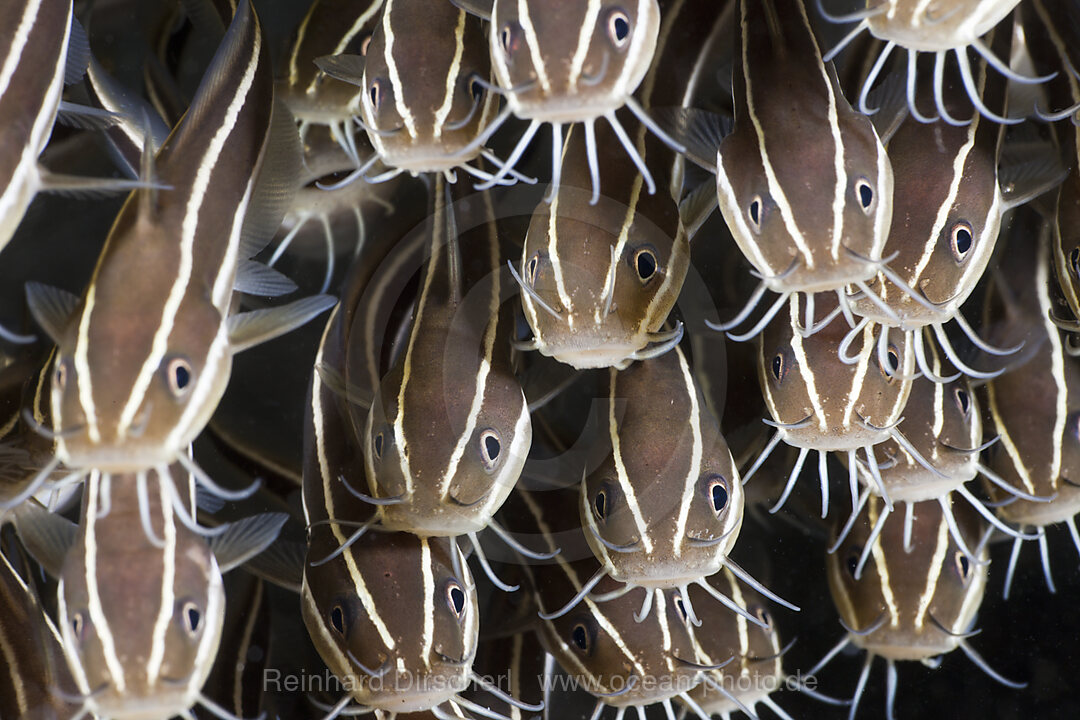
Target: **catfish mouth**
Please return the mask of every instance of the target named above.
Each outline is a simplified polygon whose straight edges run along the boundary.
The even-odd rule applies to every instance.
[[[466,535],[479,532],[486,528],[490,519],[490,514],[481,512],[479,506],[467,506],[457,505],[451,502],[444,504],[432,513],[399,505],[390,505],[381,507],[382,523],[385,527],[399,529],[423,537],[449,537]],[[482,500],[487,498],[486,494]]]
[[[946,637],[939,642],[933,642],[927,639],[914,642],[901,642],[884,639],[880,642],[858,642],[858,638],[852,638],[853,642],[871,654],[889,658],[900,661],[917,661],[928,660],[949,653],[959,645],[959,639]]]
[[[120,695],[104,695],[91,701],[93,715],[116,720],[158,720],[162,718],[184,715],[197,702],[197,694],[159,687],[148,689],[146,696],[132,697]]]
[[[1063,489],[1070,489],[1074,492],[1060,493],[1054,502],[1033,502],[1019,498],[1014,502],[1001,506],[1000,510],[1006,520],[1020,524],[1040,528],[1063,522],[1070,519],[1080,512],[1080,492],[1076,492],[1075,488],[1066,485]]]
[[[889,433],[852,424],[850,427],[845,428],[831,422],[827,432],[822,433],[816,421],[810,428],[796,429],[784,429],[784,439],[787,444],[806,449],[830,452],[846,452],[874,446],[891,438]]]
[[[459,153],[468,146],[471,138],[464,138],[462,142],[446,142],[425,144],[418,147],[409,145],[396,149],[385,148],[381,159],[385,165],[413,174],[434,172],[447,172],[464,164],[479,156],[480,149],[464,155]]]
[[[169,451],[156,444],[133,442],[129,439],[114,444],[65,441],[62,460],[65,466],[73,469],[98,470],[105,473],[117,474],[138,472],[153,467],[172,464],[177,458],[177,451]]]
[[[766,276],[764,281],[769,289],[777,293],[792,292],[817,293],[824,292],[834,292],[839,288],[858,283],[867,283],[874,279],[878,272],[876,264],[865,260],[846,257],[825,265],[819,265],[813,269],[808,269],[803,262],[790,274],[784,273],[777,276]]]
[[[468,669],[453,667],[448,669],[445,673],[435,671],[429,674],[413,674],[406,670],[402,672],[395,671],[377,679],[368,679],[364,688],[366,696],[358,701],[375,709],[396,713],[408,713],[425,711],[452,699],[469,687]]]
[[[516,106],[515,115],[523,119],[552,124],[566,124],[591,121],[604,116],[621,108],[625,102],[625,96],[619,92],[606,95],[597,94],[590,97],[574,94],[547,96],[540,94],[538,90],[536,99],[529,98],[523,99],[520,95],[510,96]]]
[[[548,346],[541,348],[541,353],[578,369],[592,369],[616,366],[627,361],[633,354],[644,347],[646,343],[636,343],[609,341],[590,346],[579,347],[566,343],[563,348]]]
[[[669,566],[665,564],[650,564],[649,573],[635,576],[631,573],[620,572],[618,568],[610,574],[613,579],[621,580],[630,585],[643,587],[650,591],[654,589],[676,589],[682,586],[689,585],[702,578],[711,576],[720,570],[722,562],[699,562],[680,568],[673,564]]]

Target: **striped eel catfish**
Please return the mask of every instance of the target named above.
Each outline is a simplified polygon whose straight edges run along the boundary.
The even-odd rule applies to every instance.
[[[958,128],[946,123],[902,122],[888,144],[896,182],[894,221],[884,248],[893,272],[903,280],[900,285],[880,272],[870,287],[852,301],[853,311],[869,320],[914,331],[916,357],[921,371],[930,379],[943,380],[929,368],[924,337],[931,329],[952,364],[964,373],[981,379],[993,374],[971,368],[955,350],[943,326],[951,320],[983,351],[1000,356],[1017,349],[997,349],[980,339],[959,311],[980,280],[996,245],[1003,214],[1060,182],[1060,176],[1046,180],[1046,171],[1036,183],[1015,181],[1018,168],[998,171],[1005,127],[973,112],[970,124]],[[943,110],[958,115],[970,112],[971,104],[951,67],[934,89]],[[1006,100],[1005,79],[990,77],[988,64],[982,61],[977,65],[976,91],[987,106],[1004,111]],[[1002,30],[990,34],[996,48],[1007,52],[1010,35]],[[929,99],[929,82],[922,83],[918,101]]]
[[[357,55],[365,55],[378,21],[383,0],[312,0],[308,10],[293,36],[277,88],[294,117],[298,120],[301,138],[305,140],[310,126],[326,126],[335,142],[356,164],[360,164],[360,150],[370,154],[371,149],[364,136],[357,142],[353,118],[360,113],[362,91],[352,84],[333,78],[317,66],[315,61],[320,57],[348,52]]]
[[[689,157],[715,174],[719,206],[738,246],[762,279],[741,312],[716,328],[729,331],[747,319],[768,290],[781,294],[749,331],[729,337],[742,341],[756,336],[794,293],[837,292],[848,318],[844,286],[864,284],[880,272],[889,272],[881,255],[892,219],[893,179],[891,164],[871,120],[853,110],[843,95],[832,64],[823,61],[802,0],[740,0],[733,81],[734,122],[724,139],[692,142]],[[723,133],[708,116],[691,110],[684,118],[691,136],[714,139]],[[803,334],[815,330],[808,322]],[[811,298],[807,315],[813,315]]]
[[[921,0],[881,0],[853,13],[837,16],[821,11],[828,20],[838,23],[858,21],[854,28],[825,55],[830,60],[865,30],[886,43],[864,81],[858,105],[862,112],[871,113],[867,98],[893,50],[898,46],[907,51],[907,98],[910,111],[920,122],[931,123],[940,118],[952,124],[966,124],[968,120],[955,120],[939,92],[935,94],[937,114],[924,115],[916,108],[917,64],[918,52],[933,53],[935,82],[940,86],[942,73],[950,53],[955,57],[966,90],[978,113],[993,121],[1003,123],[1020,123],[1021,119],[1011,119],[983,103],[972,72],[969,50],[973,50],[1006,79],[1023,84],[1034,84],[1050,80],[1054,75],[1031,77],[1009,69],[1009,52],[1001,53],[981,38],[997,26],[1010,37],[1013,32],[1007,19],[1021,0],[948,0],[933,2]],[[825,0],[818,0],[819,9]]]
[[[550,202],[537,205],[526,236],[521,259],[515,273],[532,338],[518,346],[540,352],[579,369],[618,366],[666,352],[679,342],[683,328],[661,329],[684,284],[690,256],[688,228],[695,226],[693,203],[684,205],[685,219],[677,204],[682,192],[682,158],[647,133],[647,126],[628,118],[629,133],[609,127],[590,135],[573,126],[561,149],[560,175],[552,179]],[[704,70],[697,62],[720,23],[713,3],[702,0],[675,0],[664,3],[664,19],[656,45],[656,60],[642,83],[639,96],[644,105],[685,105]],[[586,189],[596,161],[615,181],[607,183],[603,200]],[[621,134],[623,144],[636,151],[627,157],[609,133]],[[688,79],[678,83],[664,82],[669,74]],[[650,192],[656,184],[662,192]]]
[[[499,238],[490,199],[463,186],[451,187],[441,175],[434,176],[429,219],[423,228],[429,239],[429,251],[408,330],[397,358],[382,378],[360,432],[368,486],[381,526],[428,536],[467,535],[479,554],[476,534],[484,529],[517,481],[533,439],[528,404],[511,365],[513,319],[504,303],[506,277],[500,266]]]
[[[43,355],[39,352],[19,352],[0,372],[0,406],[2,410],[0,432],[0,525],[14,517],[27,500],[44,489],[49,489],[50,481],[56,487],[63,485],[67,470],[53,466],[51,462],[54,451],[54,442],[35,431],[35,427],[48,425],[48,392],[53,352]]]
[[[194,468],[184,451],[208,420],[227,383],[234,353],[299,326],[327,308],[333,300],[321,295],[269,309],[240,313],[232,311],[234,287],[258,287],[266,268],[247,260],[271,238],[293,189],[298,154],[294,129],[284,109],[274,110],[270,67],[259,23],[249,3],[242,2],[191,107],[157,155],[155,175],[175,190],[143,190],[131,195],[115,221],[83,299],[40,287],[28,293],[31,310],[58,346],[53,372],[51,410],[57,462],[78,470],[97,468],[106,472],[131,472],[179,460]],[[211,480],[195,468],[201,483],[212,485]]]
[[[342,174],[351,172],[356,163],[338,146],[325,128],[315,128],[307,132],[304,144],[304,164],[296,194],[272,243],[276,246],[266,265],[274,267],[288,249],[294,248],[293,255],[301,257],[313,255],[326,257],[326,267],[320,292],[326,293],[333,281],[338,258],[343,255],[349,260],[355,260],[365,243],[369,242],[368,227],[394,210],[393,200],[399,190],[397,184],[386,185],[354,184],[335,190],[328,190],[326,185]]]
[[[618,720],[632,707],[642,716],[647,705],[662,704],[669,718],[673,716],[672,697],[683,698],[700,680],[703,672],[723,665],[703,665],[695,661],[689,621],[680,598],[676,591],[647,588],[644,592],[655,596],[656,611],[638,623],[639,602],[620,588],[589,553],[574,507],[577,501],[575,488],[532,492],[518,487],[510,497],[507,523],[516,530],[537,534],[548,551],[563,550],[551,561],[526,566],[540,611],[536,630],[545,648],[567,673],[578,680],[578,686],[598,698],[591,718],[597,720],[608,705],[616,708]],[[574,598],[559,610],[548,610],[561,604],[568,595]],[[608,598],[593,597],[592,591]]]
[[[267,664],[271,631],[271,613],[264,582],[254,575],[242,571],[231,573],[224,578],[226,604],[221,641],[212,667],[201,692],[218,707],[238,718],[258,716],[261,709],[265,671]],[[219,717],[205,707],[196,707],[193,714],[200,720],[212,720]]]
[[[65,191],[77,193],[121,192],[146,185],[138,181],[88,178],[55,174],[38,164],[38,157],[44,149],[61,106],[79,112],[61,100],[64,83],[77,82],[85,72],[88,50],[86,36],[74,16],[72,0],[13,0],[0,7],[0,27],[7,29],[0,43],[0,251],[8,244],[36,193],[42,190]],[[25,342],[33,339],[0,328],[0,337],[8,341]]]
[[[1065,307],[1053,284],[1050,263],[1050,229],[1034,211],[1026,210],[1014,220],[1007,247],[1009,270],[996,273],[987,295],[985,315],[991,341],[1025,342],[1024,351],[1006,373],[989,381],[984,388],[986,405],[1000,441],[987,452],[986,466],[1012,488],[1007,492],[996,484],[988,488],[1002,520],[1036,531],[1047,586],[1053,590],[1045,528],[1064,522],[1080,553],[1080,535],[1076,531],[1075,515],[1080,511],[1080,362],[1066,353],[1067,340],[1052,319]],[[1015,538],[1005,584],[1007,598],[1021,545],[1021,538]],[[1044,502],[1033,502],[1024,495],[1032,495]]]
[[[0,665],[4,670],[0,672],[0,717],[24,720],[62,720],[74,717],[78,712],[78,706],[65,699],[76,694],[76,687],[64,659],[59,632],[43,608],[26,563],[21,561],[20,552],[0,552]]]
[[[481,189],[492,186],[511,172],[543,123],[552,125],[552,187],[559,187],[564,125],[582,124],[586,145],[586,158],[593,187],[593,203],[599,195],[601,163],[597,155],[596,123],[602,116],[616,135],[611,141],[620,143],[631,158],[640,154],[615,112],[624,106],[656,136],[681,151],[681,147],[654,122],[634,94],[654,64],[654,59],[662,17],[668,13],[657,0],[634,0],[626,3],[613,0],[568,0],[556,3],[542,0],[453,0],[450,1],[489,20],[489,43],[491,63],[499,86],[495,91],[505,96],[508,104],[472,145],[480,146],[512,115],[530,122],[506,162],[490,181],[480,184]],[[605,169],[605,174],[618,177],[616,172]]]
[[[497,166],[502,165],[491,152],[473,143],[491,121],[495,111],[490,85],[491,61],[485,44],[483,21],[448,2],[431,3],[426,0],[386,0],[364,56],[342,55],[320,58],[319,66],[337,79],[362,87],[359,112],[377,155],[363,164],[338,185],[365,174],[378,159],[391,169],[369,180],[375,182],[406,172],[413,174],[441,172],[453,183],[456,167],[484,181],[493,180],[492,174],[468,163],[481,156]],[[519,180],[523,175],[512,173]]]
[[[883,489],[893,503],[904,503],[905,538],[910,540],[916,502],[936,500],[950,529],[953,541],[973,562],[977,562],[974,551],[967,546],[951,509],[952,503],[962,498],[999,530],[1018,539],[1035,539],[1035,536],[1022,535],[998,519],[965,485],[981,472],[1001,489],[1021,498],[1035,502],[1048,500],[1024,492],[1003,481],[980,462],[980,452],[994,441],[983,444],[983,422],[979,404],[967,378],[955,378],[947,383],[934,382],[926,377],[917,377],[912,382],[912,389],[904,409],[904,416],[897,429],[916,452],[910,452],[895,439],[891,438],[875,446],[871,451],[885,456],[877,461]],[[829,550],[835,551],[845,539],[871,494],[879,491],[866,466],[858,464],[859,477],[866,484],[848,521]],[[861,579],[863,567],[871,555],[872,541],[883,528],[890,512],[889,507],[882,507],[855,570],[855,580]],[[939,374],[945,366],[936,346],[931,342],[929,346],[930,368]]]
[[[470,682],[479,629],[476,588],[464,556],[452,540],[397,532],[367,532],[372,524],[371,504],[357,497],[344,478],[361,463],[364,450],[353,438],[344,399],[315,372],[312,379],[309,414],[306,419],[303,502],[308,531],[308,548],[301,593],[303,618],[312,640],[328,667],[344,682],[348,691],[327,715],[328,720],[341,714],[379,710],[391,714],[432,710],[439,718],[476,710],[476,705],[458,695]],[[344,312],[340,306],[332,314],[316,359],[316,364],[340,369],[345,348],[332,341]]]
[[[896,332],[892,341],[887,330],[877,333],[875,323],[865,324],[857,341],[838,323],[829,323],[812,335],[804,337],[799,325],[804,314],[801,295],[790,295],[787,315],[777,315],[759,336],[758,373],[760,386],[772,420],[764,420],[777,430],[744,477],[744,481],[751,477],[781,441],[801,449],[782,495],[770,512],[775,512],[786,502],[810,450],[818,451],[823,519],[827,514],[829,498],[827,452],[846,453],[853,508],[858,497],[856,451],[861,448],[874,483],[891,507],[872,446],[892,438],[910,452],[917,452],[897,428],[909,396],[913,378],[914,360],[910,333]],[[842,360],[856,344],[856,363],[850,364]],[[818,322],[812,315],[807,318],[808,325]],[[824,295],[836,305],[838,300]]]
[[[1059,189],[1053,225],[1053,263],[1059,285],[1071,312],[1072,323],[1065,319],[1058,326],[1074,332],[1080,328],[1080,233],[1080,167],[1080,132],[1075,125],[1064,125],[1064,147],[1069,157],[1070,171]],[[1080,40],[1080,11],[1071,3],[1054,0],[1033,0],[1029,4],[1031,20],[1024,25],[1029,47],[1036,63],[1074,68],[1080,63],[1080,50],[1075,46]],[[1037,109],[1037,114],[1051,120],[1060,120],[1070,116],[1076,121],[1076,114],[1080,107],[1080,80],[1074,72],[1066,72],[1050,86],[1050,99],[1059,106],[1066,106],[1065,110],[1048,115]]]
[[[187,716],[195,702],[217,712],[218,706],[200,693],[217,651],[225,609],[221,575],[262,551],[275,539],[286,516],[261,515],[225,525],[209,543],[174,511],[174,497],[185,494],[186,514],[194,514],[195,486],[192,476],[178,464],[123,476],[90,472],[84,488],[81,520],[78,527],[40,508],[18,516],[15,523],[23,540],[48,571],[58,576],[58,620],[64,653],[78,690],[74,695],[81,704],[80,718],[91,712],[95,717],[133,719]]]
[[[653,600],[652,588],[675,588],[692,620],[698,620],[686,590],[691,583],[712,591],[703,579],[726,567],[757,584],[727,556],[737,539],[743,518],[743,491],[739,475],[714,415],[707,407],[681,347],[655,359],[636,362],[625,370],[609,370],[606,429],[611,448],[605,459],[580,484],[579,516],[587,542],[611,579],[622,582],[627,593],[638,585],[647,589],[638,620],[645,619]]]
[[[896,661],[918,661],[937,668],[943,655],[958,648],[991,678],[1009,687],[1021,688],[1027,685],[1010,681],[995,672],[967,641],[985,591],[989,558],[985,546],[990,531],[971,510],[958,505],[953,511],[970,547],[975,540],[979,561],[973,562],[954,540],[938,502],[917,503],[909,540],[904,522],[894,513],[876,539],[869,536],[884,503],[874,496],[860,514],[860,520],[837,551],[826,556],[829,587],[847,635],[806,675],[813,676],[843,649],[849,646],[865,650],[867,655],[853,696],[849,718],[854,719],[875,657],[885,658],[887,670],[886,718],[893,720],[897,681]],[[873,560],[860,580],[855,578],[855,568],[866,544],[872,545]]]
[[[697,646],[696,653],[699,662],[708,663],[735,657],[734,663],[706,673],[704,681],[687,694],[706,715],[728,720],[733,713],[741,711],[754,718],[759,702],[785,720],[791,718],[770,695],[784,687],[793,688],[827,702],[832,700],[805,687],[783,672],[782,658],[787,649],[781,646],[779,633],[773,622],[763,597],[750,587],[742,583],[729,571],[724,570],[705,581],[716,586],[766,626],[749,623],[745,617],[721,611],[716,605],[710,605],[700,613],[701,628],[690,628]],[[691,593],[700,595],[704,590],[695,588]]]

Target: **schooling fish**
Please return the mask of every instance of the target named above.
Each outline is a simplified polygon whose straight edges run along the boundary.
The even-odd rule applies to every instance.
[[[493,95],[490,91],[491,61],[485,43],[483,21],[448,3],[432,3],[421,0],[386,0],[364,56],[340,55],[321,58],[318,65],[334,77],[361,87],[359,113],[378,158],[391,169],[369,180],[376,182],[407,171],[414,174],[441,172],[453,183],[456,167],[484,181],[493,179],[492,174],[469,163],[481,156],[496,166],[502,165],[491,152],[472,143],[484,131],[494,116]],[[377,158],[370,159],[337,186],[367,173]]]
[[[595,152],[597,120],[604,117],[631,158],[640,153],[628,138],[615,112],[625,106],[636,119],[674,147],[680,147],[649,116],[644,106],[632,96],[652,66],[662,18],[668,12],[655,0],[639,0],[629,3],[577,0],[555,4],[538,0],[450,0],[456,4],[489,20],[489,49],[499,93],[507,98],[507,106],[471,145],[481,146],[512,114],[530,123],[502,168],[490,180],[478,186],[482,190],[500,181],[512,171],[543,123],[552,125],[552,186],[558,188],[563,126],[580,123],[592,149],[587,158],[593,183],[593,197],[598,196],[600,168]]]
[[[452,192],[442,176],[436,176],[431,197],[431,217],[423,227],[429,238],[429,251],[408,329],[395,362],[383,376],[370,408],[360,426],[368,487],[382,526],[427,536],[468,535],[475,546],[475,535],[485,528],[518,479],[531,444],[531,421],[525,396],[510,364],[512,318],[503,304],[505,276],[501,269],[499,237],[489,197],[458,186]]]
[[[90,472],[84,487],[82,513],[78,526],[43,510],[20,514],[15,521],[20,535],[49,572],[58,575],[58,620],[67,662],[76,683],[82,711],[108,718],[165,718],[184,713],[196,703],[215,709],[216,704],[199,693],[216,656],[224,614],[224,595],[221,575],[265,549],[276,537],[285,518],[284,514],[255,516],[216,528],[209,542],[193,525],[196,484],[180,463],[130,475]]]
[[[97,468],[107,472],[131,472],[179,460],[192,465],[184,451],[208,420],[226,386],[234,353],[299,326],[333,304],[331,299],[321,295],[270,309],[239,313],[232,310],[234,287],[258,288],[266,279],[266,268],[247,260],[268,241],[279,222],[293,185],[298,153],[294,128],[283,110],[274,110],[269,62],[262,33],[250,3],[240,5],[194,103],[156,156],[156,176],[174,190],[139,191],[129,198],[113,226],[83,299],[39,286],[28,299],[36,319],[59,345],[52,378],[51,408],[57,459],[73,469]]]
[[[552,180],[550,203],[541,202],[533,214],[515,277],[521,287],[522,303],[533,337],[517,344],[523,349],[533,349],[579,369],[627,365],[630,361],[654,356],[670,350],[681,338],[681,327],[662,329],[682,287],[689,268],[689,231],[697,226],[702,212],[694,202],[679,203],[682,198],[682,158],[646,133],[648,127],[629,117],[626,125],[599,130],[599,138],[572,127],[564,144],[556,146],[561,170]],[[644,105],[684,105],[704,73],[698,62],[721,23],[712,3],[692,1],[665,3],[663,22],[656,45],[656,58],[638,93]],[[611,177],[601,202],[594,178],[592,194],[586,188],[598,162]],[[628,156],[619,150],[612,133],[632,152]],[[674,84],[666,81],[669,74],[686,79]]]
[[[804,314],[800,295],[790,295],[787,314],[774,317],[759,338],[758,372],[760,386],[772,420],[765,420],[777,430],[743,480],[751,477],[781,441],[799,448],[799,456],[773,513],[785,503],[811,449],[818,452],[823,517],[827,515],[829,496],[827,452],[846,453],[849,472],[849,483],[854,505],[857,494],[857,450],[863,449],[872,479],[891,507],[884,490],[873,446],[891,438],[911,452],[913,448],[897,428],[910,393],[915,361],[909,332],[878,330],[875,324],[865,324],[858,336],[834,322],[807,336],[799,326]],[[819,324],[819,318],[806,314],[808,325]],[[825,306],[827,316],[833,308]]]
[[[313,0],[291,39],[286,62],[276,88],[298,122],[301,138],[305,141],[311,126],[326,126],[335,142],[356,164],[360,164],[360,154],[370,155],[373,150],[362,135],[358,141],[353,118],[360,113],[362,90],[353,85],[330,76],[315,63],[318,58],[347,52],[359,56],[365,55],[381,13],[383,0],[364,0],[358,3],[347,0]]]
[[[851,299],[852,311],[864,317],[863,322],[873,321],[915,331],[913,337],[918,368],[929,378],[942,379],[928,367],[925,336],[932,331],[952,365],[969,376],[986,379],[994,373],[973,369],[955,349],[944,328],[951,319],[983,351],[1003,356],[1017,349],[998,349],[979,338],[962,315],[961,308],[982,277],[995,247],[1004,214],[1057,184],[1062,177],[1052,161],[1041,166],[1037,156],[1017,165],[1001,167],[1005,127],[974,112],[953,67],[943,77],[936,75],[935,94],[949,114],[973,116],[969,124],[902,122],[887,144],[895,175],[895,217],[883,251],[889,257],[890,277],[881,272],[862,294]],[[978,62],[975,89],[987,106],[1003,110],[1006,102],[1005,80],[991,75],[988,63]],[[1002,29],[993,31],[988,39],[1002,52],[1008,49],[1009,34]],[[920,84],[919,102],[929,99],[929,81]]]
[[[0,717],[30,720],[64,720],[78,715],[78,705],[66,699],[77,694],[77,689],[65,662],[59,632],[45,611],[31,577],[28,566],[14,549],[14,544],[8,544],[0,554],[0,656],[5,670],[0,673]]]
[[[983,424],[980,406],[967,378],[955,377],[948,383],[935,382],[927,377],[918,377],[912,380],[912,389],[904,409],[904,416],[897,428],[909,447],[892,438],[878,444],[870,451],[882,456],[877,461],[883,492],[894,504],[903,503],[906,540],[910,540],[916,503],[937,500],[957,546],[974,562],[978,562],[974,550],[966,544],[951,508],[954,502],[965,501],[1000,531],[1015,538],[1032,539],[1036,537],[1021,534],[1001,521],[966,485],[980,474],[1015,496],[1038,502],[1039,498],[1014,488],[1003,481],[980,462],[980,452],[995,441],[983,442]],[[848,522],[840,532],[829,551],[835,551],[843,541],[871,494],[881,492],[866,465],[859,462],[858,473],[865,486]],[[940,377],[947,363],[931,340],[928,351],[930,369]],[[883,528],[891,508],[882,507],[870,535],[872,541]],[[858,580],[870,555],[873,543],[868,541],[854,571]]]
[[[709,116],[690,110],[681,119],[692,159],[715,174],[719,207],[740,249],[762,279],[744,308],[732,319],[717,327],[726,331],[748,319],[768,289],[781,295],[750,330],[731,338],[744,341],[757,335],[793,294],[807,294],[807,315],[812,317],[812,293],[836,292],[848,317],[846,286],[869,282],[879,270],[888,271],[883,259],[883,249],[893,215],[893,172],[883,145],[870,119],[852,109],[843,96],[833,66],[822,57],[802,0],[740,0],[733,77],[734,123],[721,130]],[[802,332],[813,332],[808,321]]]
[[[812,676],[848,645],[866,651],[866,658],[856,686],[849,718],[854,718],[875,657],[885,658],[887,670],[886,718],[893,719],[897,682],[896,662],[917,660],[937,668],[941,656],[958,648],[991,678],[1011,688],[1023,688],[1026,684],[1011,682],[993,670],[968,642],[985,590],[989,560],[986,545],[990,532],[969,509],[959,506],[953,508],[967,545],[977,547],[977,562],[956,544],[940,505],[934,501],[915,504],[914,524],[908,532],[898,514],[892,514],[876,538],[869,537],[883,504],[880,498],[872,498],[860,515],[859,521],[837,552],[827,555],[828,584],[847,636],[806,674]],[[872,561],[860,580],[854,574],[865,544],[871,546]]]
[[[320,655],[337,677],[349,679],[348,691],[327,717],[335,717],[355,702],[359,709],[404,713],[428,710],[444,705],[453,713],[472,705],[458,695],[469,685],[479,629],[476,589],[465,558],[455,543],[445,538],[418,537],[407,533],[368,531],[372,524],[372,505],[357,497],[344,480],[345,472],[362,464],[364,449],[353,438],[345,401],[314,372],[305,434],[304,511],[309,533],[301,596],[305,625]],[[333,313],[315,362],[339,368],[344,348],[328,341],[341,308]]]
[[[923,123],[931,123],[940,118],[955,124],[967,124],[964,120],[953,120],[940,93],[940,79],[950,53],[955,57],[969,98],[980,114],[992,121],[1002,123],[1020,123],[1021,118],[1011,118],[982,103],[973,75],[969,53],[972,49],[1004,77],[1015,83],[1032,84],[1048,81],[1053,75],[1033,77],[1015,72],[982,37],[997,26],[1001,32],[1011,35],[1008,18],[1020,0],[953,0],[929,3],[922,0],[886,0],[868,5],[866,9],[836,17],[822,10],[824,18],[837,23],[857,22],[856,26],[825,55],[828,60],[834,57],[865,29],[886,43],[863,83],[858,104],[861,112],[872,113],[867,98],[893,50],[898,46],[907,51],[907,100],[913,116]],[[934,54],[934,75],[939,91],[936,95],[937,115],[922,115],[916,107],[917,64],[919,52]]]
[[[736,542],[743,519],[743,486],[715,417],[707,408],[682,349],[678,348],[662,356],[633,364],[625,371],[609,370],[606,428],[611,451],[580,484],[580,519],[588,544],[611,578],[624,583],[627,591],[639,586],[646,588],[646,604],[650,603],[653,588],[675,588],[691,618],[697,619],[687,593],[691,584],[704,587],[705,580],[726,565],[741,576],[750,577],[726,556]],[[649,607],[643,607],[638,619],[644,619]]]
[[[656,611],[638,623],[639,601],[610,580],[586,550],[579,520],[573,510],[576,501],[574,488],[532,492],[517,487],[511,497],[507,523],[513,529],[541,535],[546,551],[563,550],[552,561],[526,566],[540,611],[536,632],[549,653],[597,699],[593,717],[598,717],[607,705],[617,708],[619,718],[631,707],[643,715],[648,705],[662,704],[669,717],[673,715],[672,698],[687,698],[687,692],[700,682],[702,673],[717,666],[697,663],[689,630],[690,622],[678,594],[673,590],[644,589],[645,594],[654,596]],[[568,596],[573,598],[559,610],[551,610],[561,605]]]
[[[1047,585],[1053,590],[1045,528],[1063,522],[1080,552],[1080,535],[1074,532],[1076,512],[1080,511],[1080,365],[1065,351],[1069,340],[1053,322],[1065,307],[1053,283],[1050,256],[1050,228],[1033,210],[1025,209],[1017,214],[1007,247],[1009,267],[997,272],[987,294],[984,326],[991,342],[1024,343],[1024,347],[1005,373],[988,381],[984,388],[986,405],[1000,441],[987,450],[986,467],[1003,482],[988,486],[992,498],[1000,503],[995,510],[1002,519],[1036,532]],[[1023,539],[1015,537],[1005,584],[1007,598]]]

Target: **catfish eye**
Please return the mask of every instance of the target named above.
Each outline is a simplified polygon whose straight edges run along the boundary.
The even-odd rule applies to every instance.
[[[881,372],[891,383],[900,369],[900,358],[899,353],[895,345],[890,343],[885,354],[885,363],[881,365]]]
[[[1069,254],[1069,265],[1074,277],[1080,278],[1080,247],[1075,247]]]
[[[855,546],[848,555],[845,562],[846,569],[849,575],[854,579],[858,568],[858,564],[862,553],[862,548],[859,546]]]
[[[775,381],[781,385],[789,369],[789,364],[786,355],[781,351],[776,353],[770,364],[770,369]]]
[[[540,252],[536,251],[530,258],[525,267],[525,279],[531,288],[535,285],[540,256]]]
[[[202,616],[199,608],[193,601],[186,601],[181,608],[181,620],[183,628],[189,637],[195,637],[199,632],[202,626]]]
[[[85,625],[83,615],[80,611],[73,614],[71,621],[73,635],[76,641],[81,644],[84,639],[84,635]]]
[[[756,618],[766,625],[771,625],[771,615],[763,606],[757,606],[752,611],[752,612]]]
[[[468,88],[471,96],[475,101],[479,100],[482,96],[484,91],[484,87],[475,76],[468,84]]]
[[[499,43],[505,55],[510,58],[518,48],[520,43],[520,26],[515,22],[506,22],[500,31],[499,36]]]
[[[959,263],[963,263],[972,248],[973,242],[973,238],[971,225],[965,221],[959,221],[951,228],[950,237],[951,249],[955,259]]]
[[[383,451],[384,440],[384,436],[382,432],[379,432],[373,439],[372,445],[373,447],[373,452],[376,459],[381,459]]]
[[[591,655],[595,642],[594,632],[592,628],[583,621],[575,624],[571,630],[570,639],[574,647],[580,652],[585,655]]]
[[[957,387],[954,391],[954,397],[958,407],[963,415],[967,416],[969,414],[971,407],[971,402],[969,393],[963,387]]]
[[[601,488],[594,497],[592,505],[593,514],[598,521],[605,521],[608,511],[608,498],[606,489]]]
[[[174,357],[167,362],[165,371],[169,389],[173,396],[178,398],[184,395],[189,388],[193,377],[191,364],[184,358],[178,357]]]
[[[329,618],[332,627],[342,638],[345,634],[345,618],[343,608],[339,605],[335,605],[331,610]]]
[[[730,496],[727,480],[720,475],[715,474],[707,477],[707,481],[705,487],[707,496],[711,504],[714,513],[718,515],[728,507]]]
[[[607,26],[607,30],[608,36],[614,46],[618,49],[622,49],[628,44],[631,33],[631,26],[630,19],[622,9],[614,8],[608,13]]]
[[[501,452],[501,442],[498,433],[494,430],[489,428],[482,432],[480,438],[480,450],[482,463],[485,469],[489,472],[493,470],[499,459]]]
[[[68,376],[67,363],[63,361],[57,363],[54,377],[54,381],[58,387],[62,389],[66,387]]]
[[[755,195],[752,199],[747,211],[748,217],[755,232],[759,233],[761,229],[762,209],[763,211],[761,195]]]
[[[466,594],[464,590],[458,582],[454,580],[450,580],[446,586],[445,595],[447,606],[457,619],[461,619],[464,615],[466,608]]]
[[[970,559],[962,551],[957,550],[954,556],[954,560],[958,574],[963,582],[966,583],[970,577],[972,568]]]
[[[372,107],[375,111],[379,110],[382,102],[384,93],[382,80],[377,78],[372,82],[368,93],[370,102]]]
[[[873,204],[875,195],[872,186],[864,179],[860,178],[855,184],[855,188],[859,202],[865,213],[869,214]]]
[[[633,266],[637,274],[640,281],[645,284],[658,272],[658,264],[655,252],[651,247],[643,247],[636,250],[633,256]]]

